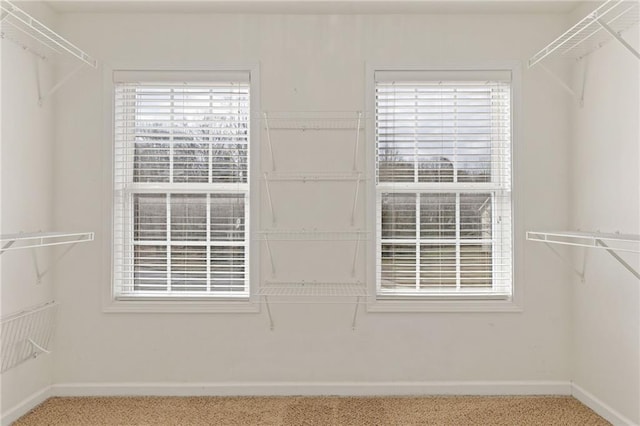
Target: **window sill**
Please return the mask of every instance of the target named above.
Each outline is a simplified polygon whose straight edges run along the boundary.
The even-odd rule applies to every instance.
[[[463,313],[486,312],[490,313],[511,312],[517,313],[523,311],[522,306],[512,299],[482,298],[464,297],[418,297],[413,298],[386,296],[377,296],[379,297],[367,304],[367,312],[374,313],[431,312],[458,312]]]
[[[179,300],[175,299],[171,300],[162,299],[148,300],[150,299],[142,300],[129,299],[127,300],[112,300],[103,307],[103,312],[108,313],[260,313],[260,304],[254,303],[249,299],[233,300]]]

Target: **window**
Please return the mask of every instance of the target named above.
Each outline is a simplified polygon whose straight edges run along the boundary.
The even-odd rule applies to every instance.
[[[376,282],[378,298],[420,297],[509,299],[512,294],[511,133],[511,71],[376,71],[375,76],[376,207]]]
[[[169,72],[115,71],[114,76],[115,97],[114,226],[114,295],[116,299],[227,298],[249,298],[249,197],[250,89],[248,72]]]

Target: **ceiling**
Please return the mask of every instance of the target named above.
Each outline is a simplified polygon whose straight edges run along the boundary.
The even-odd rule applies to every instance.
[[[561,0],[557,1],[533,0],[488,1],[484,0],[273,0],[139,0],[132,1],[119,0],[55,0],[46,2],[56,11],[62,13],[237,13],[338,14],[350,13],[361,14],[422,13],[440,14],[455,13],[459,14],[476,13],[567,13],[573,10],[582,0]]]

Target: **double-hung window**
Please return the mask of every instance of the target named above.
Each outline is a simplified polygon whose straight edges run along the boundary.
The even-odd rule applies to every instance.
[[[248,72],[160,71],[115,71],[114,76],[115,97],[114,120],[114,224],[113,228],[114,282],[113,291],[115,299],[249,298],[249,198],[250,88]]]
[[[391,297],[487,298],[510,299],[512,292],[511,127],[511,71],[442,71],[376,71],[375,76],[376,210],[376,281],[378,298]]]

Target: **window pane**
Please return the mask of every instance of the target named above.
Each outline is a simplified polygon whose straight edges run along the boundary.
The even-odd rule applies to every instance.
[[[465,154],[464,161],[460,161],[457,175],[458,182],[468,183],[471,182],[491,182],[490,143],[492,142],[488,141],[480,141],[460,142],[460,150]]]
[[[381,196],[381,213],[382,239],[416,239],[416,194],[392,193],[383,193]]]
[[[454,167],[452,162],[447,157],[441,156],[443,151],[440,147],[435,149],[422,149],[419,158],[419,174],[418,178],[419,182],[454,182]],[[440,156],[434,154],[439,154]]]
[[[191,292],[207,290],[207,246],[171,246],[171,291],[189,291]]]
[[[152,129],[141,129],[139,133],[146,134],[150,136],[144,136],[136,137],[135,145],[134,167],[133,165],[134,182],[168,182],[170,174],[169,168],[170,152],[168,138],[159,136],[154,137],[150,135],[156,130]]]
[[[414,171],[413,144],[408,142],[403,142],[396,140],[388,140],[383,136],[385,132],[393,131],[382,128],[378,128],[379,139],[378,146],[378,177],[380,182],[411,182],[415,181]]]
[[[381,253],[381,275],[380,279],[381,289],[386,290],[415,290],[416,286],[416,244],[382,244]]]
[[[211,273],[211,283],[212,291],[240,292],[245,290],[244,284],[246,270],[245,257],[245,248],[242,246],[213,246],[211,249],[211,259],[210,263]]]
[[[493,87],[489,85],[485,86],[469,86],[456,89],[455,133],[457,165],[457,182],[489,182],[491,178],[491,150],[492,136],[498,124],[495,120],[494,114],[492,109]]]
[[[134,149],[133,162],[133,182],[177,182],[217,183],[232,182],[246,183],[248,174],[249,108],[249,85],[221,83],[186,87],[147,83],[139,83],[132,88],[124,85],[117,90],[116,134],[127,143],[133,142]],[[124,150],[126,156],[131,154]]]
[[[378,182],[492,182],[492,161],[499,163],[508,159],[508,150],[503,150],[504,159],[497,157],[492,147],[506,147],[510,137],[510,120],[508,104],[509,89],[502,83],[478,81],[433,81],[397,82],[376,83],[376,130],[378,173]],[[505,178],[496,174],[496,180]],[[506,167],[500,163],[499,169]]]
[[[171,241],[206,241],[206,195],[202,194],[171,194]]]
[[[461,287],[483,287],[492,288],[492,244],[462,244],[460,248],[461,266]]]
[[[211,240],[216,241],[243,241],[245,238],[245,198],[244,194],[211,194],[211,224]]]
[[[242,143],[235,142],[235,136],[227,133],[233,133],[239,138],[247,138],[248,129],[246,127],[242,129],[218,129],[218,134],[215,138],[216,142],[212,144],[213,155],[212,174],[212,182],[240,182],[244,183],[247,182],[247,146],[246,142]]]
[[[438,245],[420,244],[420,289],[428,289],[436,287],[456,287],[456,245]]]
[[[420,193],[420,235],[421,239],[456,239],[456,193]]]
[[[167,206],[165,194],[137,194],[133,196],[134,200],[134,239],[137,241],[167,241]]]
[[[134,291],[167,291],[167,257],[166,246],[134,245]]]
[[[468,193],[464,194],[460,194],[460,239],[486,239],[490,240],[492,237],[492,195],[488,193],[471,194]]]
[[[209,182],[209,166],[211,159],[209,155],[210,151],[210,144],[202,142],[192,142],[190,143],[180,142],[175,144],[174,151],[174,171],[173,178],[174,182],[182,182],[205,183]],[[204,139],[203,135],[193,136],[194,140],[200,141]]]
[[[127,121],[134,118],[134,123],[125,122],[126,126],[133,124],[133,135],[126,134],[135,138],[135,155],[133,165],[135,182],[168,182],[170,174],[169,168],[170,160],[170,139],[172,125],[169,117],[162,114],[163,110],[167,109],[170,104],[171,90],[158,88],[141,89],[137,88],[134,93],[135,98],[134,115],[125,117]]]

